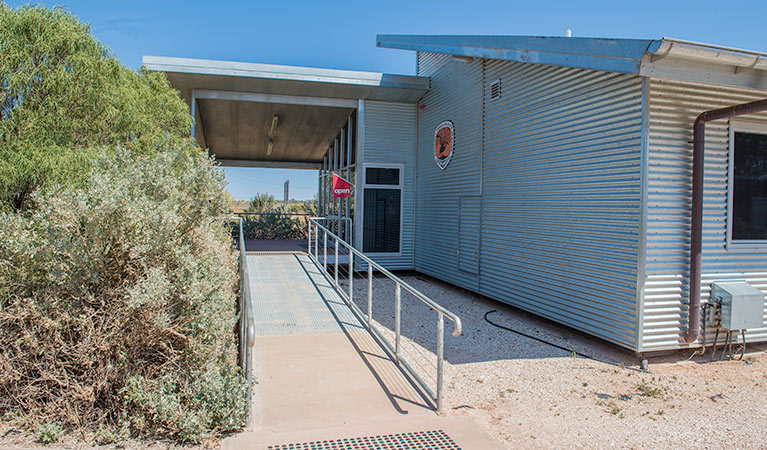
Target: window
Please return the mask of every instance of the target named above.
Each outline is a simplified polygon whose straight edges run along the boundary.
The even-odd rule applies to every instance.
[[[728,237],[730,242],[767,241],[767,125],[733,122],[731,126],[730,151],[729,218],[729,232]]]
[[[366,176],[365,183],[369,185],[390,185],[399,186],[399,168],[374,168],[368,167],[366,170]]]
[[[365,184],[363,192],[363,253],[400,253],[401,201],[402,194],[401,179],[401,169],[389,167],[365,167]]]

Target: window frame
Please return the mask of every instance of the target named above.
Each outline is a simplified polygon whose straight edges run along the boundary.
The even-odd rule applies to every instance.
[[[728,160],[727,197],[727,208],[726,241],[725,246],[726,250],[753,252],[762,252],[767,251],[767,239],[733,239],[733,225],[734,181],[735,147],[735,133],[738,132],[765,135],[767,137],[767,123],[739,120],[729,120]]]
[[[362,184],[361,182],[362,191],[360,197],[360,211],[362,215],[360,239],[360,249],[363,249],[364,237],[364,205],[365,189],[400,189],[400,226],[397,252],[362,252],[366,255],[381,257],[400,257],[403,255],[402,246],[402,240],[404,229],[404,164],[398,163],[385,163],[367,162],[362,164]],[[371,184],[367,184],[367,168],[399,169],[399,177],[397,185]]]

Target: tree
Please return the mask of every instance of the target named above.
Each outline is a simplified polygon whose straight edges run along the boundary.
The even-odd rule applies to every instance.
[[[191,120],[187,106],[163,75],[142,70],[135,72],[122,65],[108,50],[90,35],[89,27],[61,8],[49,10],[41,6],[24,6],[14,9],[0,2],[0,210],[25,210],[33,206],[32,193],[39,189],[45,192],[55,187],[84,186],[94,159],[104,148],[111,150],[124,146],[135,156],[142,156],[182,145],[182,141],[190,139]]]

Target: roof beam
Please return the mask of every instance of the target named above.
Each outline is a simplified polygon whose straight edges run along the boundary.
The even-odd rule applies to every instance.
[[[219,90],[199,90],[195,89],[192,96],[197,99],[207,99],[271,103],[316,106],[355,108],[357,107],[357,100],[334,98],[269,94],[250,92],[239,92]]]
[[[303,169],[316,170],[321,169],[322,163],[302,162],[267,161],[259,160],[246,160],[224,159],[215,159],[222,167],[235,167],[258,168],[273,168],[296,169]]]

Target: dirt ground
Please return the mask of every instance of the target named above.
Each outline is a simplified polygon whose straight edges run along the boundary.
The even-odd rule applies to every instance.
[[[687,361],[691,352],[673,354],[649,359],[649,373],[638,371],[639,362],[633,354],[585,335],[435,280],[413,275],[402,277],[419,290],[460,316],[463,323],[463,336],[451,338],[452,324],[446,324],[445,351],[445,414],[470,416],[508,449],[767,449],[767,345],[751,345],[744,360],[709,362],[710,353]],[[433,382],[435,341],[435,313],[403,293],[403,355],[424,374],[426,382]],[[219,443],[214,439],[202,446],[184,447],[162,440],[148,441],[135,440],[98,448],[134,450],[168,450],[217,448]],[[33,437],[0,422],[0,448],[40,446]],[[374,315],[384,334],[391,335],[393,298],[376,296]],[[69,435],[50,448],[80,449],[95,446],[92,436]],[[485,313],[493,310],[487,318],[495,323],[575,351],[571,353],[491,325],[485,319]],[[355,283],[355,297],[365,311],[366,283]],[[393,290],[377,280],[375,292]],[[586,359],[580,355],[589,355],[605,362]]]
[[[764,346],[752,345],[744,360],[709,362],[709,353],[687,362],[690,351],[650,359],[647,374],[638,370],[639,362],[635,356],[597,340],[437,281],[411,276],[405,280],[461,317],[465,333],[458,338],[446,337],[446,414],[463,414],[471,417],[510,449],[767,449],[767,354]],[[571,353],[493,326],[483,318],[489,310],[498,310],[487,317],[494,322],[576,351]],[[416,346],[429,341],[411,330],[409,342]],[[431,316],[407,319],[431,323]],[[589,355],[609,363],[582,358],[577,355]]]
[[[63,433],[59,442],[45,445],[38,442],[33,432],[26,431],[6,421],[0,421],[0,450],[9,449],[41,449],[54,450],[58,449],[77,450],[96,448],[100,450],[208,450],[218,448],[220,443],[219,439],[211,438],[199,445],[185,445],[179,444],[169,439],[131,439],[111,444],[99,444],[92,433]]]

